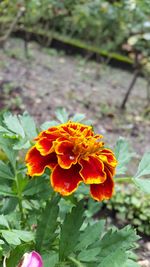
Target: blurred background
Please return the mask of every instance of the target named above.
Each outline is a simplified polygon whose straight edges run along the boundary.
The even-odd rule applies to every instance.
[[[150,151],[150,0],[144,0],[52,0],[0,0],[0,112],[11,111],[18,114],[26,110],[33,116],[38,124],[55,118],[55,109],[64,107],[72,115],[77,112],[86,114],[87,119],[92,119],[97,132],[103,134],[109,146],[113,147],[120,135],[128,139],[129,144],[136,153],[133,166],[129,166],[128,174],[133,175],[136,163],[145,151]],[[109,209],[115,211],[120,221],[125,223],[130,222],[137,227],[147,240],[150,233],[150,213],[148,196],[142,197],[139,192],[134,197],[129,194],[122,192],[117,199],[113,199]],[[143,240],[143,245],[142,258],[150,259],[150,242]],[[126,198],[126,208],[124,205]],[[129,216],[129,206],[131,211]]]

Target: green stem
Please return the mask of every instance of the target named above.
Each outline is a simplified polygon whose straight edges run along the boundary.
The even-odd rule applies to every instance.
[[[132,182],[132,177],[120,177],[122,178],[117,178],[114,180],[118,183],[132,183],[133,181]]]
[[[18,203],[21,216],[21,221],[23,226],[25,222],[25,218],[23,210],[22,199],[22,192],[20,190],[18,178],[17,172],[15,175],[15,179],[17,190]]]

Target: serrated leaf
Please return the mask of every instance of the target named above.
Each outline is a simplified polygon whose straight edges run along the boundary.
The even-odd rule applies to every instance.
[[[42,194],[42,192],[43,192],[47,193],[46,192],[50,195],[51,191],[51,189],[49,185],[50,184],[45,181],[43,184],[43,177],[39,177],[37,178],[33,178],[29,181],[27,185],[24,189],[23,194],[26,196],[32,196],[36,195],[37,196],[38,194]]]
[[[4,214],[0,215],[0,225],[2,226],[6,226],[4,227],[9,228],[9,225],[7,220],[5,216],[3,215]]]
[[[62,123],[66,123],[68,120],[68,116],[69,118],[67,111],[66,112],[65,108],[58,108],[55,113],[58,120]]]
[[[5,201],[2,207],[0,212],[4,214],[5,215],[10,213],[14,211],[18,203],[18,198],[16,197],[10,197],[7,199],[5,199]]]
[[[15,245],[19,245],[21,244],[21,240],[25,242],[29,242],[33,240],[34,238],[34,236],[32,232],[26,231],[17,230],[11,229],[13,230],[1,230],[2,235],[5,240],[6,240],[8,244]]]
[[[110,253],[114,251],[114,246],[115,248],[115,249],[122,248],[120,249],[128,250],[132,248],[134,248],[134,242],[138,240],[138,236],[136,234],[135,230],[130,227],[131,226],[127,226],[123,228],[124,229],[114,231],[110,230],[105,234],[100,243],[100,246],[101,250],[100,254],[102,258],[107,256]]]
[[[28,139],[28,141],[24,139],[20,140],[18,140],[20,141],[16,143],[13,147],[14,151],[15,150],[27,149],[30,148],[31,144],[30,143]]]
[[[29,112],[24,112],[22,116],[19,115],[19,118],[24,131],[26,136],[27,136],[29,140],[31,140],[37,136],[36,126],[34,120],[28,113]]]
[[[74,122],[80,122],[85,119],[86,115],[85,117],[85,114],[78,113],[74,115],[70,120]]]
[[[10,196],[14,197],[16,195],[14,193],[9,186],[5,185],[1,185],[0,188],[0,195],[6,196]]]
[[[17,152],[14,150],[12,148],[14,144],[13,140],[4,138],[2,137],[0,137],[0,146],[1,148],[4,152],[14,168],[15,168],[16,162]]]
[[[5,113],[4,116],[4,123],[7,127],[10,130],[15,133],[19,135],[23,138],[25,137],[25,134],[22,126],[17,116],[18,115],[13,115],[10,113]]]
[[[132,260],[128,259],[124,265],[122,266],[125,267],[140,267],[140,265],[136,262]]]
[[[132,157],[136,154],[132,152],[131,153],[129,149],[129,145],[128,143],[124,138],[120,137],[116,144],[115,149],[115,154],[118,161],[118,164],[116,169],[116,173],[117,175],[122,174],[126,173],[127,165]]]
[[[150,194],[150,179],[145,179],[133,178],[133,181],[139,189],[148,194]]]
[[[2,161],[0,161],[0,177],[3,179],[8,179],[13,180],[14,178],[14,176],[9,167],[9,166]]]
[[[120,248],[117,248],[117,250],[114,243],[114,250],[109,254],[101,260],[101,262],[97,267],[124,267],[124,265],[127,260],[127,256],[125,252],[125,251]]]
[[[58,253],[54,251],[49,251],[49,253],[45,254],[42,255],[43,263],[44,263],[44,267],[49,267],[47,266],[51,267],[55,267],[55,266],[59,261]]]
[[[29,231],[24,231],[26,230],[22,231],[24,230],[13,230],[13,234],[14,232],[19,238],[21,240],[25,242],[29,242],[34,240],[34,236],[33,232]]]
[[[64,260],[67,256],[69,256],[71,252],[73,252],[74,249],[78,241],[79,231],[81,226],[83,222],[83,212],[84,210],[82,201],[80,201],[76,207],[73,207],[71,213],[67,214],[63,223],[61,230],[60,236],[59,255],[60,260]]]
[[[104,229],[104,225],[105,221],[104,220],[100,220],[100,221],[92,225],[88,225],[84,231],[85,232],[81,233],[80,232],[79,241],[75,249],[81,251],[86,248],[93,243],[99,239]]]
[[[140,265],[134,261],[130,259],[129,258],[123,267],[140,267]]]
[[[42,130],[46,130],[50,127],[57,126],[59,123],[53,120],[52,121],[48,121],[42,124],[40,127]]]
[[[55,231],[57,226],[57,218],[59,210],[58,202],[60,198],[57,195],[55,198],[50,201],[47,202],[45,209],[42,214],[39,222],[38,225],[36,233],[36,248],[39,252],[40,251],[46,246],[51,244],[50,243],[52,240],[54,236]]]
[[[21,243],[20,239],[17,234],[10,230],[1,230],[2,235],[4,239],[5,239],[8,244],[15,245],[20,245]]]
[[[78,259],[83,262],[94,262],[98,259],[96,257],[98,256],[100,252],[100,248],[98,246],[97,248],[93,248],[81,251],[78,256]]]
[[[145,153],[140,163],[139,162],[138,170],[134,177],[134,178],[138,178],[142,176],[150,174],[150,152],[146,152],[148,153]]]

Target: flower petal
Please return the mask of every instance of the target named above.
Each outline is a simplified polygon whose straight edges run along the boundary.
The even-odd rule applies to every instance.
[[[94,184],[90,185],[90,189],[91,195],[95,200],[100,201],[107,199],[110,199],[112,197],[114,190],[114,182],[112,178],[111,172],[107,169],[105,167],[105,171],[107,175],[107,178],[104,183],[100,184]]]
[[[114,154],[113,153],[110,149],[102,149],[100,152],[99,158],[104,162],[111,166],[115,168],[117,164],[117,161]]]
[[[37,150],[35,146],[28,151],[28,152],[26,156],[25,161],[27,162],[28,174],[31,176],[35,175],[39,175],[43,174],[46,167],[49,167],[51,169],[55,167],[57,163],[57,158],[55,153],[52,153],[46,156],[42,156],[38,150]]]
[[[71,164],[76,164],[77,162],[78,156],[80,155],[75,155],[73,151],[74,146],[71,142],[67,141],[62,141],[64,142],[59,142],[55,147],[55,151],[57,155],[58,160],[58,164],[59,164],[61,168],[68,169],[73,165]]]
[[[52,172],[51,177],[51,182],[52,186],[57,193],[58,191],[61,195],[65,196],[69,195],[76,190],[80,182],[82,182],[82,179],[79,173],[81,167],[77,164],[75,165],[71,165],[73,166],[69,169],[64,169],[57,165]]]
[[[96,184],[103,183],[106,179],[106,175],[104,171],[104,165],[101,160],[98,159],[98,157],[95,157],[91,156],[87,158],[89,159],[80,159],[79,164],[80,164],[82,168],[80,172],[81,175],[83,179],[86,184]]]
[[[19,267],[43,267],[43,262],[41,257],[40,254],[35,251],[30,252],[32,253],[26,253],[24,254],[22,259],[21,260],[21,261],[18,266]]]
[[[36,142],[35,146],[40,153],[40,154],[44,156],[47,155],[53,151],[53,141],[54,141],[53,139],[49,139],[45,137],[44,137],[40,139]]]

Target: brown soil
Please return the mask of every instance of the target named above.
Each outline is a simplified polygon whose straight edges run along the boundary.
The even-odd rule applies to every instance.
[[[95,127],[97,131],[105,136],[105,140],[110,147],[114,145],[119,136],[127,137],[134,150],[140,158],[145,151],[150,151],[150,114],[145,110],[149,110],[147,101],[146,82],[142,77],[138,79],[127,104],[126,111],[121,112],[119,108],[133,75],[132,73],[114,68],[98,63],[91,61],[87,61],[79,56],[67,56],[62,52],[58,52],[54,50],[41,48],[37,43],[29,43],[29,59],[25,58],[24,44],[22,40],[16,39],[12,39],[6,44],[5,51],[0,49],[0,109],[4,108],[8,108],[16,112],[21,112],[26,109],[36,120],[38,124],[42,123],[48,120],[54,119],[54,113],[57,107],[65,107],[71,115],[77,112],[86,114],[87,119],[93,119]],[[149,242],[147,241],[142,246],[141,255],[142,261],[150,259],[150,253]],[[150,266],[145,263],[140,263],[144,267]],[[132,168],[129,172],[133,173]]]

